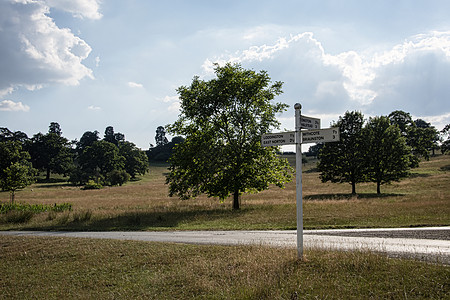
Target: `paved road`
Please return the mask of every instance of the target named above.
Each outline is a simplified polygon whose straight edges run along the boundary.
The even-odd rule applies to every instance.
[[[343,230],[304,230],[304,248],[313,248],[345,250],[367,250],[386,253],[390,256],[404,256],[417,258],[423,260],[432,261],[450,264],[450,227],[427,227],[429,228],[403,229],[365,229]],[[0,231],[0,235],[28,236],[26,235],[109,239],[132,240],[159,242],[188,243],[195,244],[210,244],[233,245],[256,244],[273,246],[296,247],[296,231],[182,231],[160,232],[48,232],[26,231]]]

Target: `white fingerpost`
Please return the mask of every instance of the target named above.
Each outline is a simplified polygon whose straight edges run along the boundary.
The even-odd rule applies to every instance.
[[[296,195],[297,217],[297,246],[298,258],[301,259],[303,258],[303,218],[302,195],[302,154],[301,147],[302,143],[301,126],[301,107],[302,107],[300,103],[296,103],[294,106],[295,110],[295,123],[296,145]]]

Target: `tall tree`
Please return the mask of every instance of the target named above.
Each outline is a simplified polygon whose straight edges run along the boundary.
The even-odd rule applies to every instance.
[[[13,132],[8,129],[9,128],[4,127],[0,127],[0,142],[9,141],[17,141],[23,144],[29,139],[27,135],[24,132],[18,131]]]
[[[51,122],[49,126],[49,130],[48,133],[50,133],[58,135],[58,136],[62,136],[62,131],[60,126],[59,123],[55,122]]]
[[[242,193],[261,191],[268,188],[270,183],[281,187],[291,179],[288,162],[279,158],[275,153],[276,149],[261,147],[260,136],[273,128],[278,128],[279,124],[274,115],[287,109],[287,105],[279,103],[270,103],[276,96],[282,93],[282,82],[272,83],[266,71],[257,72],[243,69],[240,65],[228,64],[222,67],[215,65],[216,78],[206,81],[195,77],[189,87],[183,86],[177,89],[181,102],[181,113],[179,119],[167,128],[170,133],[185,136],[185,141],[176,146],[172,155],[167,180],[170,196],[177,195],[182,198],[194,197],[202,193],[223,199],[233,194],[233,209],[240,209],[239,197]]]
[[[27,145],[27,149],[30,153],[33,166],[37,169],[46,170],[46,179],[49,180],[52,171],[59,174],[68,174],[73,166],[73,160],[71,144],[65,137],[61,136],[62,132],[58,124],[52,123],[49,127],[49,132],[44,135],[41,133],[35,134]]]
[[[411,164],[412,154],[410,149],[406,144],[406,139],[402,135],[398,126],[391,125],[388,117],[382,116],[380,117],[370,118],[363,131],[366,152],[364,156],[366,160],[367,168],[368,180],[377,183],[377,194],[381,194],[381,185],[394,181],[398,181],[402,178],[407,177],[409,173],[408,171]]]
[[[156,146],[162,146],[168,143],[168,140],[165,135],[166,134],[165,129],[163,126],[158,126],[156,132],[155,138],[156,142]]]
[[[143,175],[147,172],[149,167],[148,158],[144,151],[140,150],[135,144],[127,141],[119,143],[119,154],[125,158],[125,171],[132,177],[130,178],[135,178],[137,174]]]
[[[117,146],[118,146],[119,142],[125,141],[125,137],[124,134],[120,133],[115,133],[113,128],[112,126],[108,126],[105,130],[104,140],[108,142],[112,143]]]
[[[95,130],[96,131],[86,131],[82,136],[80,139],[80,141],[76,143],[76,148],[79,155],[84,151],[84,149],[90,146],[92,146],[92,144],[100,139],[99,136],[99,132]]]
[[[443,140],[444,140],[441,145],[441,152],[444,154],[448,152],[450,152],[450,124],[447,124],[441,131],[441,135]]]
[[[346,182],[351,184],[352,190],[352,194],[356,194],[356,183],[365,182],[366,178],[364,156],[365,152],[362,131],[364,123],[364,117],[362,113],[357,111],[349,112],[347,111],[343,117],[339,117],[339,120],[331,126],[340,128],[340,142],[326,143],[323,147],[319,154],[319,159],[318,168],[321,173],[320,177],[323,183],[329,181],[342,183]]]
[[[119,154],[119,148],[112,143],[103,140],[94,142],[91,146],[88,146],[78,158],[78,163],[81,169],[81,174],[76,174],[81,177],[75,179],[80,183],[85,183],[90,179],[94,179],[99,183],[105,183],[108,173],[117,170],[124,170],[125,158]]]

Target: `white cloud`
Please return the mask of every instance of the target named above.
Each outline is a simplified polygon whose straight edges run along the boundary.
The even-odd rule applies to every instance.
[[[181,106],[180,102],[174,102],[169,105],[168,110],[170,112],[179,112],[181,108]]]
[[[222,65],[227,62],[238,63],[256,70],[267,70],[273,80],[283,80],[285,94],[279,97],[287,99],[287,103],[293,104],[301,99],[306,102],[306,113],[331,114],[337,111],[342,114],[347,110],[361,110],[374,115],[387,114],[396,109],[401,109],[416,114],[432,115],[450,111],[450,102],[448,98],[450,91],[450,32],[432,32],[416,35],[388,49],[379,51],[379,47],[362,51],[350,51],[334,54],[327,53],[320,41],[315,38],[312,33],[307,32],[284,38],[279,38],[272,44],[263,44],[259,46],[252,46],[232,54],[226,54],[205,60],[202,67],[206,74],[212,74],[214,61]]]
[[[46,3],[51,7],[72,13],[75,17],[82,18],[86,17],[87,18],[96,20],[101,18],[102,14],[99,11],[99,1],[95,0],[45,0]]]
[[[100,57],[98,56],[96,57],[95,58],[95,66],[98,67],[99,67],[100,63]]]
[[[5,95],[12,92],[15,88],[37,89],[49,84],[57,83],[69,85],[77,85],[84,77],[93,78],[92,70],[83,65],[82,61],[87,58],[91,51],[91,47],[83,40],[75,35],[68,28],[59,28],[49,16],[50,7],[44,1],[33,1],[0,1],[0,62],[2,69],[0,76],[0,94]]]
[[[128,82],[128,86],[132,88],[143,88],[143,85],[139,83],[133,82]]]
[[[101,110],[101,107],[96,106],[92,105],[88,107],[88,110],[92,110],[96,111],[97,110]]]
[[[179,97],[177,96],[166,96],[161,100],[165,103],[174,102],[179,101]]]
[[[25,105],[21,102],[16,102],[9,100],[4,100],[0,102],[0,111],[22,111],[26,112],[30,110],[30,107],[27,105]]]

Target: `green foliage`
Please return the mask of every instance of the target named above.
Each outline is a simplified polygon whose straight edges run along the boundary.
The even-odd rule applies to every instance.
[[[444,139],[446,138],[441,145],[441,152],[444,154],[450,152],[450,124],[447,124],[441,131],[442,139]]]
[[[402,136],[398,126],[391,125],[388,117],[381,116],[381,117],[370,118],[363,131],[366,153],[365,153],[367,176],[368,181],[377,182],[377,193],[380,194],[380,185],[393,181],[397,181],[409,175],[409,167],[413,158],[411,150],[406,144],[406,140]]]
[[[275,116],[286,109],[288,105],[279,103],[272,104],[271,100],[282,93],[282,82],[271,83],[266,71],[257,72],[243,69],[240,65],[227,64],[223,67],[216,65],[215,71],[217,78],[207,81],[195,77],[189,87],[183,86],[178,89],[181,102],[181,113],[179,119],[168,127],[168,132],[186,137],[185,142],[177,145],[170,160],[170,172],[167,177],[170,196],[177,195],[183,199],[194,197],[202,193],[225,200],[232,192],[234,196],[233,209],[239,209],[239,196],[244,192],[257,192],[268,188],[270,183],[281,187],[291,179],[288,162],[279,158],[273,148],[261,148],[260,135],[280,126]]]
[[[109,184],[110,185],[117,185],[121,186],[125,183],[129,181],[130,177],[130,175],[124,170],[114,170],[110,172],[109,172],[107,176],[107,181]]]
[[[179,144],[184,142],[185,138],[179,136],[172,138],[172,140],[171,141],[167,143],[163,143],[155,147],[151,147],[147,152],[148,159],[151,161],[162,162],[167,162],[171,156],[174,150],[175,146]]]
[[[429,161],[429,152],[437,147],[437,143],[439,140],[439,132],[433,126],[421,119],[413,121],[410,114],[403,111],[397,110],[388,115],[391,124],[398,126],[401,134],[406,140],[407,145],[411,147],[411,151],[416,157],[416,159],[411,159],[411,167],[418,167],[419,159],[422,157]]]
[[[23,164],[19,162],[15,162],[5,169],[4,172],[5,177],[0,180],[0,184],[3,190],[11,192],[11,203],[15,202],[14,201],[15,195],[15,190],[22,189],[34,182],[34,174],[35,176],[34,169],[28,164]]]
[[[86,183],[89,180],[101,181],[107,178],[109,172],[116,170],[123,170],[125,165],[125,158],[119,154],[119,150],[117,146],[107,141],[102,140],[94,142],[91,146],[86,147],[83,152],[78,158],[78,162],[81,172],[77,173],[74,177],[82,183]]]
[[[149,167],[148,157],[145,152],[141,150],[134,144],[130,142],[125,141],[118,144],[119,149],[119,154],[125,158],[125,171],[132,177],[130,178],[135,178],[137,174],[144,175],[148,171]]]
[[[104,187],[99,183],[98,183],[93,180],[88,180],[88,181],[83,188],[84,190],[101,189]]]
[[[356,184],[362,182],[366,182],[366,173],[364,157],[365,156],[364,139],[362,133],[364,122],[364,117],[362,113],[356,111],[352,112],[347,111],[343,117],[339,117],[339,121],[331,126],[340,128],[340,142],[325,143],[319,155],[320,160],[317,167],[321,173],[320,177],[323,183],[328,181],[342,183],[347,182],[352,185],[352,193],[356,194]]]
[[[45,135],[41,133],[35,134],[31,140],[27,143],[26,147],[30,154],[33,167],[37,169],[46,171],[46,179],[49,180],[51,172],[64,175],[69,174],[74,167],[73,162],[73,156],[70,142],[66,138],[61,135],[62,133],[58,123],[54,122],[50,124],[49,132]]]
[[[34,213],[38,213],[52,211],[56,212],[71,211],[72,209],[72,204],[70,203],[66,203],[50,205],[40,204],[32,204],[12,203],[0,203],[0,214],[9,213],[7,212],[14,211],[29,211]]]

